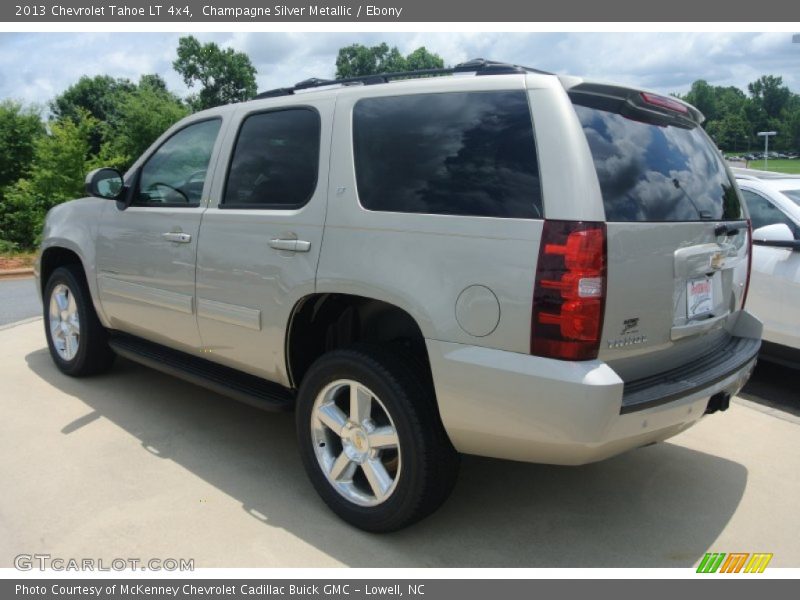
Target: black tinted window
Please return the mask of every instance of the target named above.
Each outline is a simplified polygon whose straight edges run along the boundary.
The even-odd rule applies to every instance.
[[[142,168],[139,179],[139,188],[134,202],[138,205],[163,206],[197,206],[200,202],[209,162],[221,123],[218,118],[193,124],[181,129],[160,146],[150,157]]]
[[[737,220],[742,218],[742,210],[734,187],[717,152],[699,126],[687,128],[676,125],[658,125],[632,119],[597,108],[574,105],[589,144],[598,176],[608,221],[653,221]]]
[[[752,226],[754,230],[765,226],[782,223],[787,225],[790,229],[795,237],[798,238],[799,229],[795,223],[779,209],[768,200],[760,195],[747,190],[741,190],[750,215]]]
[[[317,113],[311,109],[299,108],[256,114],[248,117],[242,124],[231,161],[223,202],[227,207],[297,207],[306,203],[311,197],[316,187],[319,161],[320,132],[320,121]]]
[[[353,117],[355,162],[359,198],[364,207],[371,210],[521,218],[534,218],[542,216],[538,166],[526,93],[520,91],[429,94],[365,99],[356,104]]]

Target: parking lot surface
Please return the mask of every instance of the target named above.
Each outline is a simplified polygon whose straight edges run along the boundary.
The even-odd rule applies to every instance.
[[[637,450],[604,462],[581,467],[553,467],[464,456],[457,489],[440,511],[416,526],[394,534],[372,536],[345,525],[331,514],[308,483],[295,448],[293,415],[265,413],[121,359],[108,375],[87,379],[70,379],[54,369],[45,346],[41,320],[0,330],[0,483],[0,567],[11,567],[16,554],[48,553],[52,556],[102,558],[193,558],[197,567],[357,566],[362,567],[691,567],[707,552],[774,552],[771,567],[799,567],[800,417],[780,407],[797,401],[788,370],[769,374],[781,400],[775,407],[760,402],[759,388],[734,401],[730,411],[705,418],[700,424],[668,442]]]
[[[13,279],[0,279],[0,326],[8,324],[25,319],[41,315],[41,303],[38,297],[33,276]]]

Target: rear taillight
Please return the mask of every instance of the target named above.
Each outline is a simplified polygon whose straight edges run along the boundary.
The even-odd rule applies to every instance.
[[[606,286],[606,228],[604,223],[547,220],[544,224],[537,267],[533,303],[531,342],[531,354],[551,358],[567,360],[589,360],[597,357],[603,321]]]
[[[749,290],[752,266],[753,244],[753,234],[752,223],[749,218],[747,221],[747,244],[748,248],[747,250],[748,254],[747,261],[747,270],[745,286],[740,309],[744,310]]]

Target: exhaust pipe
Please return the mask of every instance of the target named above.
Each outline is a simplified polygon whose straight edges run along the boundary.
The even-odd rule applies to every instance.
[[[724,392],[719,392],[710,397],[705,413],[706,414],[712,414],[719,411],[724,411],[728,409],[730,405],[731,395],[729,392],[722,391]]]

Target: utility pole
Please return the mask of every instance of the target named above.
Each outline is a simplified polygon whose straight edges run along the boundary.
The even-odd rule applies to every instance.
[[[757,136],[761,136],[765,139],[764,162],[764,170],[768,170],[768,141],[771,136],[774,136],[778,133],[774,131],[765,131],[763,132],[758,132]]]

